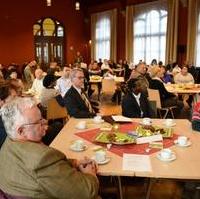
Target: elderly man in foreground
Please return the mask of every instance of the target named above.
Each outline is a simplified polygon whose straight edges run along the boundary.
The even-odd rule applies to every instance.
[[[94,162],[86,158],[84,160],[73,162],[66,159],[65,155],[58,151],[42,144],[41,139],[45,135],[47,127],[46,122],[41,116],[40,112],[32,98],[21,98],[19,97],[5,104],[1,109],[1,116],[8,136],[3,146],[0,151],[0,189],[4,192],[6,196],[13,198],[21,198],[48,199],[52,198],[63,199],[90,199],[97,198],[99,184],[96,175],[96,166]]]

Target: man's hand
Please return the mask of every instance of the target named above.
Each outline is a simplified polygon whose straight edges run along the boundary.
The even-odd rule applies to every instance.
[[[98,167],[98,166],[94,160],[87,158],[89,157],[84,157],[84,159],[82,160],[77,161],[77,165],[76,165],[79,170],[84,173],[89,173],[94,174],[96,175]]]

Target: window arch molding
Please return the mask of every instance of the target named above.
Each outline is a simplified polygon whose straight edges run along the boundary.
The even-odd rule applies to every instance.
[[[65,62],[65,29],[63,23],[62,23],[58,20],[52,17],[45,17],[36,21],[33,26],[34,45],[35,47],[35,58],[38,62],[43,68],[47,68],[50,62],[56,62],[59,64],[63,65]]]

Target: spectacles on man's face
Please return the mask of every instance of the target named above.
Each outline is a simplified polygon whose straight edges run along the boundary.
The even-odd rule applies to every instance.
[[[47,125],[47,120],[42,118],[37,121],[32,123],[23,124],[22,126],[28,126],[40,124],[41,125]]]
[[[80,80],[84,79],[84,76],[76,76],[76,78]]]

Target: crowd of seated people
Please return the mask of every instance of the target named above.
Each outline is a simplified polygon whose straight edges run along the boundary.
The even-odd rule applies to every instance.
[[[25,97],[21,98],[23,88],[30,88],[30,92],[35,95],[39,95],[40,103],[39,108],[47,109],[48,100],[55,97],[61,106],[65,106],[70,116],[77,118],[93,118],[98,112],[98,108],[96,103],[91,101],[86,92],[89,86],[88,75],[103,75],[107,74],[114,75],[114,69],[121,68],[125,71],[121,74],[125,79],[124,86],[126,87],[122,101],[122,115],[127,117],[136,118],[148,117],[153,118],[155,114],[148,99],[147,89],[150,88],[159,90],[162,106],[164,107],[176,105],[179,112],[183,110],[184,105],[184,100],[166,90],[164,83],[190,83],[189,77],[194,84],[194,79],[188,73],[188,69],[185,65],[179,70],[178,66],[174,64],[174,70],[168,71],[164,65],[152,62],[149,71],[147,64],[141,61],[131,70],[126,61],[115,64],[110,61],[99,62],[93,61],[88,68],[81,68],[80,57],[74,67],[63,66],[62,71],[57,64],[51,64],[50,70],[45,75],[35,61],[31,61],[24,70],[24,74],[26,82],[24,87],[20,84],[13,68],[10,74],[0,65],[1,76],[0,87],[0,106],[2,114],[2,119],[0,116],[0,162],[5,164],[0,164],[0,186],[5,195],[11,197],[20,196],[26,198],[32,198],[38,195],[38,198],[65,198],[66,194],[71,198],[71,194],[75,193],[77,198],[97,198],[98,192],[98,180],[96,176],[97,169],[95,163],[87,158],[77,163],[72,162],[65,157],[65,155],[47,146],[48,146],[63,127],[52,124],[47,130],[46,121],[41,119],[41,114],[34,100]],[[192,126],[194,130],[199,130],[199,103],[195,106],[192,121]],[[16,174],[14,175],[15,183],[19,185],[17,189],[10,183],[13,178],[12,173]],[[13,124],[16,130],[12,132],[9,123]],[[21,118],[16,117],[17,111],[25,113],[20,115]],[[73,184],[79,182],[78,189],[74,189]],[[56,78],[56,71],[61,71],[60,76]],[[20,159],[16,156],[15,151],[20,152]],[[54,171],[49,174],[49,170]],[[10,111],[11,116],[7,114]],[[41,188],[38,184],[42,184]],[[177,118],[180,115],[176,114]],[[59,193],[54,190],[59,190]],[[7,165],[6,167],[1,165]]]
[[[192,75],[188,73],[189,69],[185,66],[179,67],[177,63],[170,64],[170,66],[165,67],[162,62],[158,62],[154,58],[149,66],[144,62],[141,59],[138,64],[131,68],[127,61],[119,60],[117,64],[110,60],[104,59],[103,62],[100,58],[98,62],[96,60],[92,60],[88,67],[85,63],[83,65],[83,58],[78,51],[74,63],[70,66],[65,66],[61,68],[56,62],[51,62],[46,74],[44,73],[35,60],[29,62],[25,67],[23,72],[25,79],[25,88],[30,88],[29,92],[38,97],[40,104],[43,109],[47,108],[48,101],[55,96],[60,106],[71,107],[71,106],[66,105],[67,93],[72,90],[73,84],[70,74],[74,67],[82,70],[84,74],[83,83],[85,84],[80,86],[82,91],[83,89],[90,103],[91,96],[93,92],[90,81],[90,76],[94,75],[114,77],[116,75],[124,76],[124,82],[116,85],[116,89],[113,93],[112,101],[116,101],[117,98],[119,98],[118,102],[120,105],[122,96],[127,94],[128,90],[128,80],[135,79],[141,79],[142,87],[144,88],[142,93],[148,97],[147,89],[150,88],[159,90],[162,106],[164,107],[176,105],[180,110],[183,106],[186,108],[190,108],[192,99],[183,97],[183,99],[179,98],[175,95],[167,91],[164,84],[167,83],[187,83],[189,82],[194,83],[194,79]],[[14,79],[20,82],[21,81],[16,75],[15,70],[12,69],[10,73],[9,79]],[[1,64],[0,68],[2,76],[4,79],[5,69]],[[72,113],[70,108],[66,108],[71,116],[80,117],[73,113]],[[99,109],[95,107],[95,111],[89,117],[93,117]],[[97,88],[101,91],[102,85],[100,81]],[[190,71],[194,73],[193,69],[190,65]],[[56,76],[58,71],[60,77]],[[21,86],[21,90],[24,90],[23,86]],[[84,117],[88,117],[87,113]],[[88,106],[87,102],[84,103]]]

